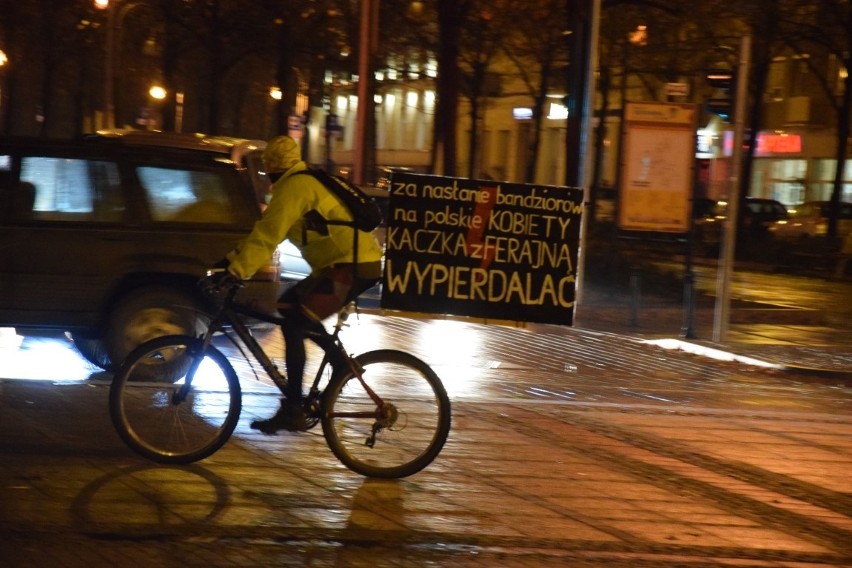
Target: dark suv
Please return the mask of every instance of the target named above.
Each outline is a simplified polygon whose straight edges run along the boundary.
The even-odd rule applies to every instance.
[[[229,138],[130,131],[113,131],[70,141],[0,138],[0,327],[67,329],[81,353],[94,364],[108,369],[142,341],[164,334],[200,332],[206,326],[205,304],[196,286],[199,277],[251,230],[266,190],[255,166],[263,143]],[[277,258],[242,289],[243,299],[264,310],[272,310],[280,288]]]

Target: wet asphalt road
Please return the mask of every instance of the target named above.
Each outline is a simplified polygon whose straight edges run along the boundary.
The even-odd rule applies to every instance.
[[[267,438],[248,429],[248,421],[272,413],[278,396],[245,362],[234,359],[247,393],[242,421],[231,441],[214,456],[191,467],[158,467],[132,455],[112,431],[105,408],[109,376],[94,375],[61,337],[26,337],[19,347],[3,348],[0,376],[39,370],[46,381],[3,379],[0,388],[0,566],[487,566],[704,567],[731,566],[795,568],[852,565],[852,510],[847,473],[852,469],[852,390],[846,380],[795,373],[733,361],[723,362],[651,345],[632,335],[548,326],[519,329],[466,323],[365,315],[354,321],[343,337],[353,353],[381,346],[410,350],[428,361],[444,380],[454,405],[453,433],[437,462],[416,476],[400,481],[368,480],[347,471],[331,456],[319,432]],[[264,346],[279,359],[284,351],[274,329],[263,336]]]
[[[852,514],[848,478],[852,465],[852,339],[850,283],[739,271],[734,284],[734,321],[727,345],[710,343],[712,304],[703,303],[696,315],[698,337],[689,344],[785,365],[815,366],[832,373],[804,373],[664,349],[644,341],[677,337],[683,313],[677,301],[645,296],[634,314],[628,298],[593,291],[577,328],[483,326],[476,323],[362,315],[343,333],[351,352],[387,346],[411,351],[428,361],[444,380],[454,405],[453,433],[441,456],[426,471],[403,481],[376,481],[354,475],[335,462],[318,431],[299,436],[263,437],[248,429],[248,421],[273,413],[278,393],[244,359],[233,357],[246,393],[243,417],[233,438],[218,454],[191,467],[159,467],[134,456],[115,436],[105,410],[109,379],[81,359],[61,332],[0,337],[0,566],[479,566],[536,567],[548,564],[581,567],[791,567],[852,566]],[[265,346],[279,361],[284,356],[280,337],[274,329],[260,335]],[[712,295],[716,275],[710,267],[697,267],[698,288]]]

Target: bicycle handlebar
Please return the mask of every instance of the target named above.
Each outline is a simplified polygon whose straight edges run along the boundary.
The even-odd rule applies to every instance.
[[[248,305],[237,302],[235,298],[240,289],[246,286],[245,282],[237,279],[226,279],[222,282],[218,282],[214,279],[215,275],[224,271],[225,269],[213,268],[207,270],[206,276],[199,279],[198,285],[204,294],[222,308],[229,307],[238,313],[270,323],[281,324],[284,318],[280,315],[274,315],[260,311]],[[343,327],[351,314],[357,310],[355,302],[349,302],[340,308],[337,313],[337,321],[335,326],[338,330]]]
[[[218,274],[223,273],[226,269],[216,268],[207,269],[205,276],[199,279],[198,284],[199,288],[207,295],[211,297],[219,296],[222,291],[225,290],[225,301],[232,301],[238,291],[245,286],[244,282],[235,278],[218,281],[213,277]]]

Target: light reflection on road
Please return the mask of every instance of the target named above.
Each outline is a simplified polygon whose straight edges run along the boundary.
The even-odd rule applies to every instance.
[[[99,369],[84,359],[73,346],[72,342],[60,332],[23,336],[14,332],[11,328],[3,328],[0,338],[0,377],[4,378],[61,381],[76,381],[89,379],[95,373],[100,373]]]
[[[840,380],[787,373],[779,369],[756,366],[741,360],[721,361],[676,349],[668,350],[631,337],[553,326],[531,326],[527,329],[447,320],[421,320],[403,317],[364,314],[352,318],[342,334],[346,347],[355,354],[375,349],[397,349],[420,357],[436,371],[452,400],[489,401],[502,400],[556,402],[578,405],[645,405],[690,408],[770,409],[838,413],[847,412],[852,400],[852,390]],[[62,333],[26,336],[19,347],[13,340],[0,349],[0,378],[44,379],[57,382],[94,379],[109,380],[110,375],[101,372],[82,358]],[[249,363],[237,349],[223,341],[218,343],[239,375],[243,389],[277,395],[277,391],[256,363]],[[284,348],[279,329],[267,329],[254,335],[279,367],[283,368]],[[322,352],[309,344],[305,388],[310,383]]]

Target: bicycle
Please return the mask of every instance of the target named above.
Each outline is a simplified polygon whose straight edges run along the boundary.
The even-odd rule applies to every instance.
[[[221,292],[207,331],[198,337],[174,335],[153,339],[137,347],[127,357],[112,381],[109,396],[110,416],[121,439],[138,454],[161,464],[187,464],[209,457],[226,443],[237,426],[242,407],[242,392],[236,371],[226,355],[212,343],[218,333],[227,337],[248,360],[241,346],[246,347],[281,392],[286,392],[286,379],[247,328],[246,317],[279,325],[285,320],[283,316],[266,314],[234,301],[239,284]],[[448,437],[451,423],[451,409],[448,394],[436,373],[423,360],[400,350],[380,349],[353,356],[345,350],[339,335],[353,309],[351,304],[341,310],[331,333],[320,323],[311,338],[325,351],[304,403],[309,430],[321,422],[324,439],[334,455],[350,470],[368,477],[401,478],[419,472],[437,457]],[[151,369],[163,369],[162,381],[150,381]]]

